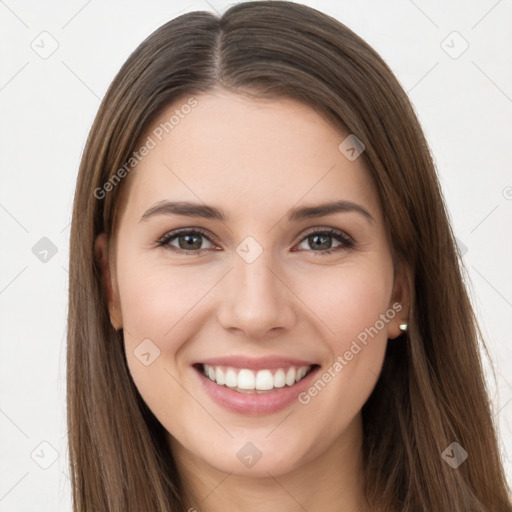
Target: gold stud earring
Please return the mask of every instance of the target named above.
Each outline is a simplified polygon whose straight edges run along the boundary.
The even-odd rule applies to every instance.
[[[404,323],[399,324],[399,328],[402,332],[406,332],[408,328],[408,323],[406,322],[402,322]]]

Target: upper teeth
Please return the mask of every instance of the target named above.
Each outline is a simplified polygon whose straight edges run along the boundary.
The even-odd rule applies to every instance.
[[[291,386],[305,377],[311,368],[310,366],[283,368],[275,370],[265,369],[255,372],[249,369],[241,369],[229,367],[212,366],[203,364],[203,373],[211,380],[220,385],[224,385],[231,388],[237,388],[241,390],[270,390],[274,388],[280,388],[286,385]]]

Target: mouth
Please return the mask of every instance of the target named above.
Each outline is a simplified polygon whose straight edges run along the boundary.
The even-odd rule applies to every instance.
[[[320,364],[303,364],[304,362],[292,364],[278,362],[254,365],[251,368],[209,363],[194,363],[192,367],[207,397],[223,408],[233,413],[248,415],[262,415],[276,413],[297,402],[299,395],[311,385],[320,368]]]
[[[238,368],[226,366],[210,365],[199,363],[193,366],[203,375],[219,386],[223,386],[240,393],[253,394],[263,394],[272,393],[284,388],[290,388],[304,379],[318,365],[290,366],[285,366],[281,368],[272,368],[256,370],[252,370],[247,368]]]

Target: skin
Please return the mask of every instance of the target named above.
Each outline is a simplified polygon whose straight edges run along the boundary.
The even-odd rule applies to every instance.
[[[402,272],[395,271],[378,196],[361,157],[351,162],[337,149],[347,134],[306,105],[290,99],[255,100],[219,89],[212,93],[196,95],[197,105],[139,164],[123,185],[127,187],[117,232],[108,256],[108,241],[103,233],[96,241],[97,256],[102,262],[112,324],[116,329],[123,327],[128,366],[139,392],[169,434],[168,439],[184,485],[186,506],[202,512],[214,512],[234,508],[247,511],[261,510],[262,502],[279,511],[370,511],[363,498],[361,457],[362,435],[361,409],[377,382],[388,340],[400,335],[399,324],[407,319],[409,290]],[[277,413],[260,416],[239,415],[214,403],[199,384],[192,362],[232,354],[255,357],[277,355],[316,361],[324,373],[361,333],[397,302],[404,308],[306,405],[297,402]],[[163,199],[205,203],[222,209],[228,216],[228,221],[160,214],[139,222],[144,212]],[[288,209],[340,199],[349,200],[362,206],[373,216],[373,223],[357,212],[343,212],[297,222],[286,220]],[[156,244],[161,237],[177,228],[203,228],[212,239],[203,238],[200,255],[180,254]],[[330,227],[343,231],[356,242],[352,249],[329,237],[333,252],[325,256],[307,239],[308,231]],[[143,339],[151,339],[161,354],[147,367],[133,353]],[[248,264],[235,250],[248,235],[255,239],[264,252]],[[241,463],[236,453],[249,441],[263,454],[252,468]],[[149,129],[145,137],[185,102],[186,98],[169,106]],[[174,238],[169,244],[186,253],[188,242]]]

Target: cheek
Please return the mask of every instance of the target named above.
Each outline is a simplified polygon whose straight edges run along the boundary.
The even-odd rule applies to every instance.
[[[318,425],[331,425],[333,432],[343,431],[365,403],[374,387],[381,369],[386,350],[389,321],[395,316],[395,310],[389,306],[393,283],[392,264],[386,260],[372,261],[368,260],[365,264],[337,269],[332,274],[331,283],[319,281],[314,295],[315,305],[314,309],[321,314],[323,323],[329,328],[329,333],[325,337],[329,355],[315,381],[299,398],[299,402]]]
[[[353,265],[332,269],[330,277],[321,277],[315,281],[315,285],[308,294],[309,305],[321,320],[324,343],[327,350],[327,355],[318,378],[299,400],[309,411],[314,411],[313,415],[319,422],[334,425],[341,431],[360,409],[371,393],[381,369],[387,344],[389,322],[395,315],[395,311],[389,305],[393,284],[392,265],[390,261],[369,259]],[[344,405],[340,414],[340,404]]]
[[[182,266],[150,263],[141,258],[134,261],[127,260],[119,265],[119,275],[118,280],[122,306],[123,322],[129,332],[157,340],[161,343],[166,342],[162,349],[169,350],[173,348],[172,341],[180,338],[175,334],[193,323],[194,315],[201,300],[215,284],[218,278],[213,272],[198,272],[197,268]]]
[[[194,337],[200,329],[209,292],[219,280],[219,269],[211,268],[198,271],[197,267],[148,261],[143,257],[135,255],[118,260],[118,285],[121,303],[125,349],[128,367],[135,384],[144,400],[157,417],[163,419],[170,413],[169,404],[176,406],[184,405],[190,398],[179,383],[186,381],[187,364],[180,364],[188,341]]]
[[[392,290],[392,266],[386,261],[377,262],[369,259],[354,265],[347,265],[339,268],[333,267],[329,272],[317,273],[314,278],[303,280],[297,295],[305,298],[305,302],[322,322],[324,331],[332,349],[341,350],[362,332],[374,325],[381,315],[387,311]],[[383,337],[387,336],[387,323],[381,328]]]
[[[194,282],[194,274],[183,269],[145,264],[141,260],[131,262],[126,261],[123,273],[123,263],[119,267],[119,290],[121,298],[123,321],[124,341],[127,363],[132,378],[142,398],[158,419],[168,430],[179,431],[181,422],[175,415],[176,410],[185,410],[190,401],[190,396],[182,385],[187,368],[183,367],[178,362],[181,347],[186,346],[186,342],[197,330],[197,319],[195,315],[198,303],[208,290],[207,283],[201,284]]]

